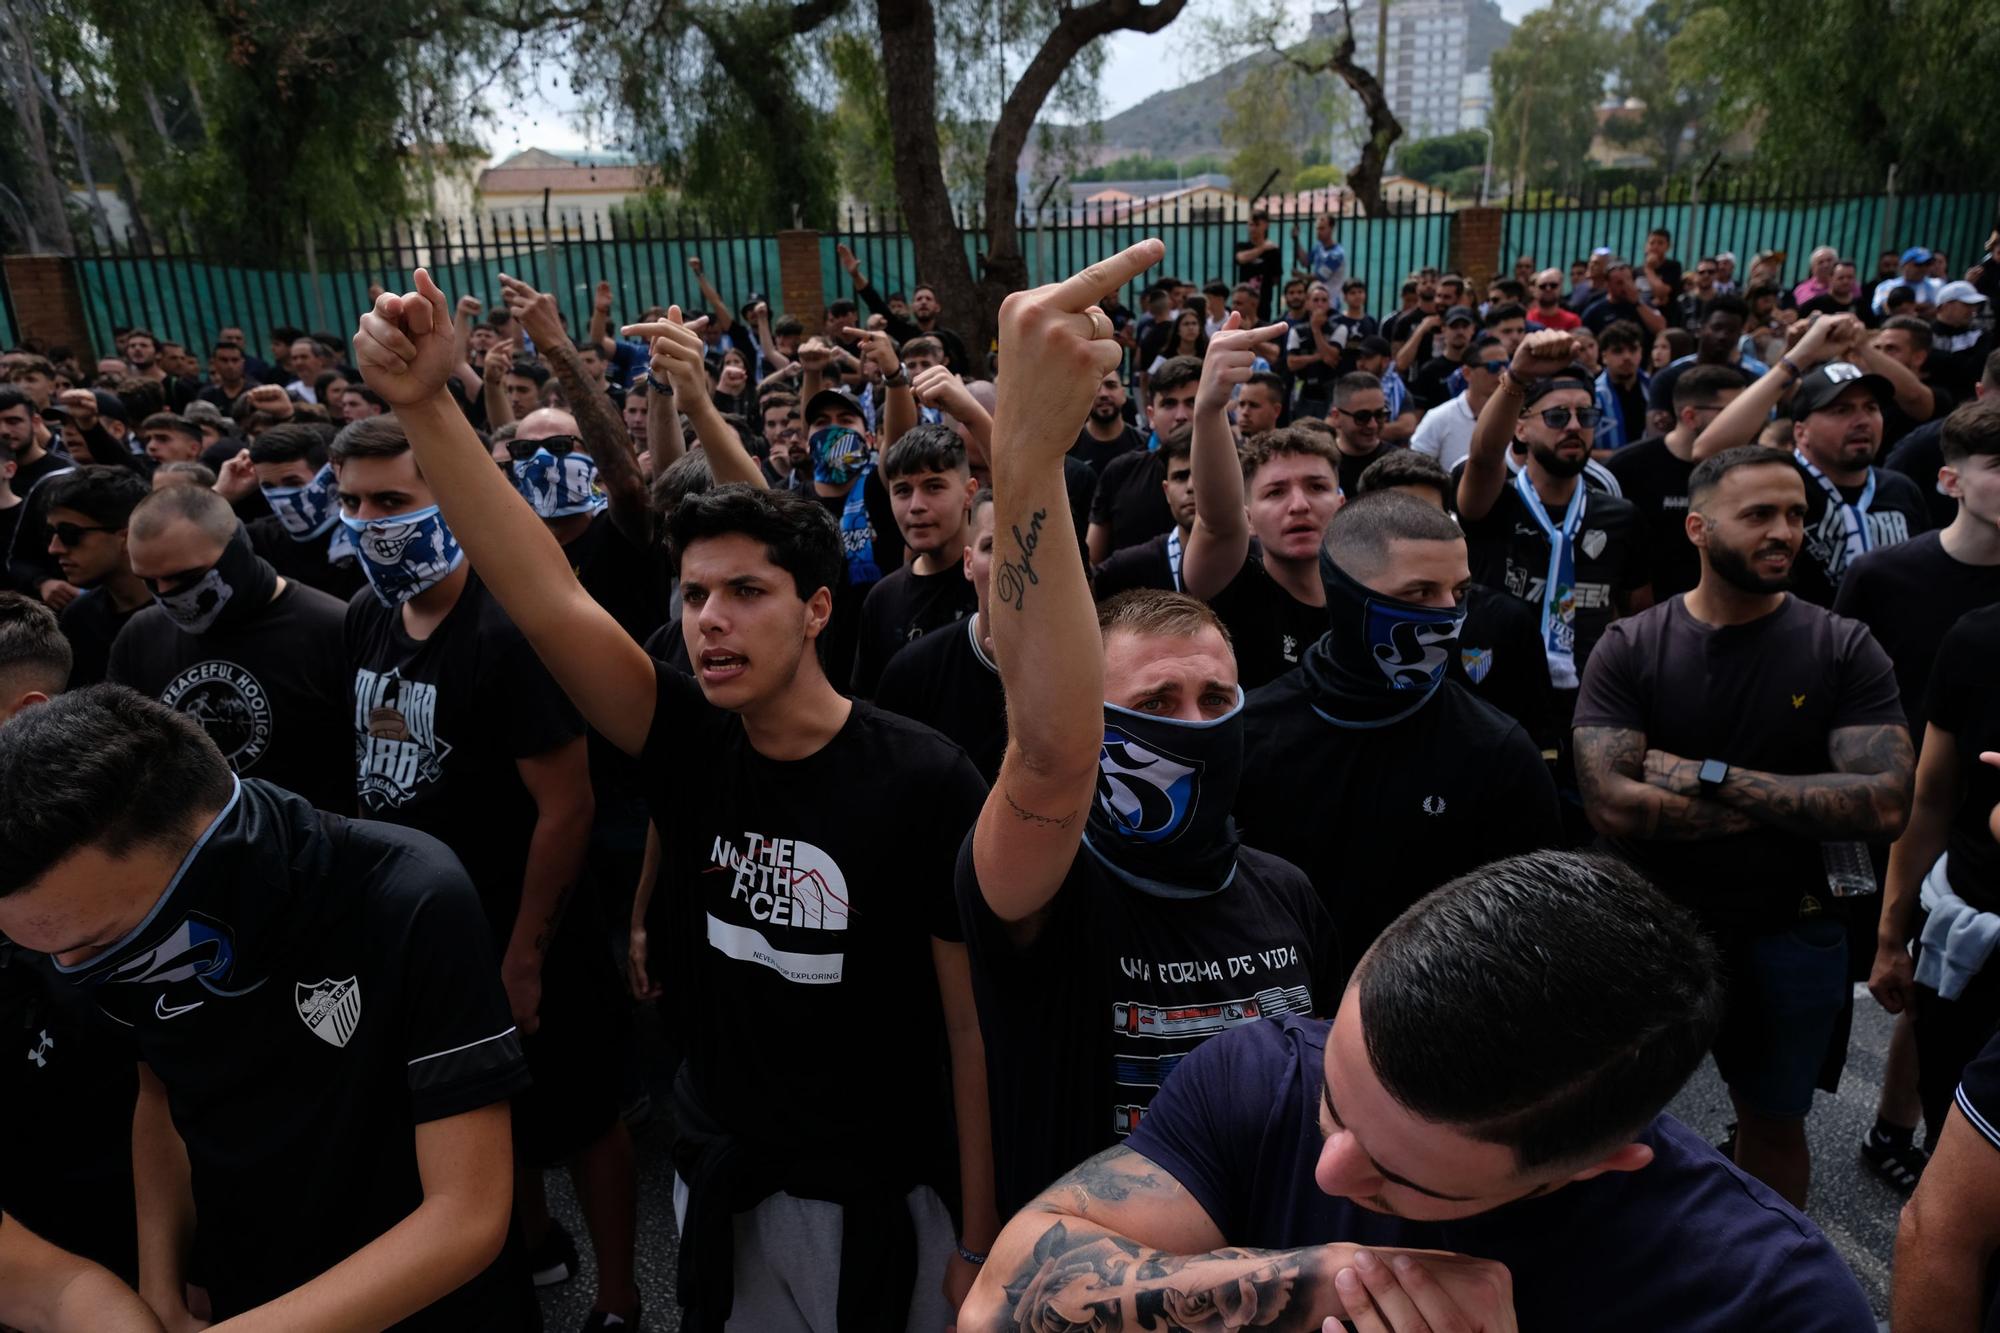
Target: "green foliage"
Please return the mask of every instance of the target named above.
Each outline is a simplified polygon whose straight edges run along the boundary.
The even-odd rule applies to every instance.
[[[1442,176],[1469,167],[1484,167],[1488,142],[1486,134],[1476,130],[1468,130],[1446,135],[1409,141],[1400,146],[1397,157],[1398,174],[1429,184],[1438,185]]]
[[[1576,180],[1582,174],[1596,126],[1596,108],[1604,99],[1605,83],[1615,61],[1614,11],[1610,0],[1554,0],[1548,7],[1528,13],[1492,61],[1496,179],[1513,179],[1516,194],[1524,188]]]
[[[1759,162],[1784,171],[1848,170],[1878,177],[1897,163],[1905,183],[1989,180],[2000,170],[2000,137],[1992,133],[2000,107],[2000,87],[1992,73],[2000,64],[2000,16],[1991,0],[1819,0],[1807,10],[1789,0],[1715,0],[1690,17],[1676,61],[1681,69],[1702,68],[1720,79],[1719,119],[1727,128],[1747,128],[1756,135]]]
[[[1182,167],[1171,158],[1157,157],[1142,152],[1118,157],[1102,164],[1083,168],[1074,173],[1070,179],[1079,182],[1150,180],[1173,179],[1182,173]]]
[[[896,206],[890,117],[882,88],[882,72],[876,45],[857,32],[845,31],[837,33],[827,44],[827,59],[840,92],[831,118],[840,181],[847,197],[878,210]]]
[[[1272,194],[1294,189],[1293,180],[1301,168],[1299,152],[1291,130],[1298,120],[1298,83],[1288,72],[1276,71],[1266,80],[1246,81],[1230,91],[1226,98],[1228,109],[1220,128],[1224,145],[1233,150],[1226,166],[1232,189],[1243,194],[1258,190],[1274,171],[1278,174],[1265,189]]]
[[[1314,191],[1330,189],[1341,184],[1345,178],[1341,169],[1330,164],[1306,165],[1294,174],[1290,183],[1290,189],[1297,191]]]
[[[1607,122],[1603,131],[1608,142],[1648,154],[1655,166],[1654,182],[1667,180],[1692,163],[1703,162],[1722,147],[1729,130],[1715,113],[1722,96],[1722,81],[1704,63],[1687,33],[1702,11],[1711,7],[1714,0],[1653,0],[1640,11],[1618,43],[1615,78],[1620,97],[1639,104]]]
[[[1204,153],[1183,160],[1180,165],[1182,174],[1186,176],[1209,174],[1226,174],[1229,169],[1228,160],[1217,154]]]
[[[1467,166],[1440,173],[1426,183],[1446,191],[1449,197],[1457,199],[1474,199],[1478,197],[1484,177],[1484,160],[1479,165]]]

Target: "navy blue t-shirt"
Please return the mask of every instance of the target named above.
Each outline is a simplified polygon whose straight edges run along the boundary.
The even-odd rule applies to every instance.
[[[1336,1242],[1447,1250],[1502,1262],[1512,1273],[1519,1326],[1525,1330],[1563,1329],[1672,1330],[1676,1333],[1872,1333],[1877,1324],[1855,1279],[1821,1231],[1764,1186],[1736,1169],[1678,1120],[1662,1114],[1638,1139],[1654,1149],[1654,1162],[1637,1172],[1608,1173],[1466,1219],[1420,1223],[1374,1212],[1319,1191],[1313,1173],[1322,1145],[1318,1120],[1328,1022],[1291,1017],[1237,1027],[1208,1041],[1183,1059],[1125,1145],[1170,1173],[1208,1213],[1231,1245],[1281,1249]]]

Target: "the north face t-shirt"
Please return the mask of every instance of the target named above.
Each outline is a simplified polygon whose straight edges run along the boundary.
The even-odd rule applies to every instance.
[[[808,1160],[820,1154],[902,1175],[950,1142],[941,1012],[931,941],[960,938],[951,882],[959,845],[982,805],[987,787],[961,749],[927,727],[856,700],[842,729],[818,751],[800,760],[768,760],[751,745],[739,715],[712,706],[692,678],[656,661],[659,700],[641,761],[661,846],[661,873],[650,928],[686,1052],[687,1074],[705,1111],[749,1150]]]
[[[405,632],[399,608],[384,607],[369,589],[358,592],[347,608],[345,661],[351,688],[345,734],[355,762],[356,793],[362,816],[420,829],[443,842],[461,859],[480,893],[496,935],[503,942],[518,912],[522,875],[538,811],[518,772],[515,761],[546,753],[584,734],[581,718],[476,573],[469,577],[456,604],[426,640],[415,640]]]
[[[353,811],[351,752],[347,734],[347,677],[342,668],[342,605],[316,589],[288,582],[265,608],[247,622],[197,635],[182,631],[157,604],[140,610],[126,623],[111,647],[107,679],[129,686],[200,723],[238,774],[256,777],[299,794],[319,808],[342,814]]]

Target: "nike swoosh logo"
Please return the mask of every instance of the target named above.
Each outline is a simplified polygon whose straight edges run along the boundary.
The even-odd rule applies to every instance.
[[[191,1004],[183,1006],[166,1006],[163,994],[156,997],[155,1014],[160,1019],[170,1019],[191,1011],[202,1006],[206,1001],[197,1001]]]

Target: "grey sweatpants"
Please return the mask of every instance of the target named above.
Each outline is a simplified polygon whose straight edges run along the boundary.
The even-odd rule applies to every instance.
[[[837,1312],[843,1219],[840,1205],[781,1194],[768,1197],[750,1211],[734,1215],[734,1295],[727,1333],[864,1333],[838,1328]],[[916,1232],[917,1268],[905,1333],[942,1333],[954,1316],[943,1295],[944,1272],[956,1245],[950,1215],[936,1192],[922,1185],[909,1193],[908,1202]],[[688,1191],[677,1175],[673,1195],[677,1229],[684,1224]]]

